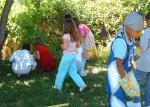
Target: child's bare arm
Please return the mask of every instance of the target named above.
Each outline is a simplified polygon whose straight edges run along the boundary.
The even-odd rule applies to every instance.
[[[80,36],[79,35],[78,41],[76,43],[76,47],[79,48],[83,42],[83,38]]]
[[[80,42],[76,42],[76,47],[79,48],[81,44]]]
[[[119,74],[120,74],[121,78],[125,78],[126,77],[126,73],[125,73],[123,65],[123,60],[119,58],[117,58],[116,62]]]
[[[63,40],[62,49],[64,50],[68,48],[68,41],[67,40]]]
[[[39,51],[36,51],[36,57],[39,61],[40,58],[40,54]]]

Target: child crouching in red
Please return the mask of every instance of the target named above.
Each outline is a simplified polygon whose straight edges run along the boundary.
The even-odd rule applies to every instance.
[[[34,42],[34,44],[36,52],[35,51],[36,55],[36,59],[38,64],[38,68],[42,70],[47,71],[47,70],[50,71],[54,71],[56,68],[56,62],[53,55],[50,51],[48,47],[45,45],[44,44],[43,40],[40,38],[36,38]]]

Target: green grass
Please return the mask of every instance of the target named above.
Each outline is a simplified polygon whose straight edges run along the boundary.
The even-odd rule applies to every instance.
[[[0,77],[0,107],[43,107],[62,104],[68,104],[69,107],[106,107],[107,105],[107,99],[106,95],[104,91],[105,71],[101,71],[99,70],[97,74],[93,73],[92,74],[92,69],[100,67],[100,64],[98,64],[97,60],[90,60],[92,61],[88,61],[88,67],[87,65],[88,71],[90,68],[90,71],[87,77],[83,77],[85,81],[88,86],[83,92],[79,92],[79,89],[69,76],[66,79],[64,83],[62,91],[59,91],[53,88],[54,83],[55,79],[56,73],[36,72],[36,71],[31,73],[28,77],[24,76],[18,79],[16,75],[13,74],[11,70],[11,66],[9,64],[5,64],[4,70]],[[93,67],[89,67],[89,65],[91,66]],[[11,74],[13,75],[8,75]]]

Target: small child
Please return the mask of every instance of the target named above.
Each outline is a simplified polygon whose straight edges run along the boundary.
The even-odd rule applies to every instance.
[[[86,53],[87,51],[86,52],[82,50],[84,49],[85,50],[84,46],[85,47],[83,44],[82,46],[80,46],[77,50],[77,56],[76,61],[77,59],[76,63],[77,61],[77,71],[79,72],[80,76],[86,76],[87,74],[84,70],[86,59],[88,57],[84,57],[83,53],[86,54],[88,53]],[[72,20],[72,18],[71,14],[66,14],[64,18],[64,20]],[[82,38],[84,38],[82,36],[80,37],[82,42],[83,42]],[[76,21],[76,25],[77,23],[77,19],[73,19]],[[86,56],[88,56],[87,54]],[[77,26],[78,26],[79,25],[77,25]]]
[[[149,66],[150,62],[150,11],[146,16],[146,18],[145,16],[146,22],[148,27],[145,29],[143,34],[140,40],[140,48],[142,49],[142,53],[139,59],[139,61],[136,68],[135,72],[135,76],[138,82],[139,86],[141,86],[141,83],[144,83],[144,107],[150,107],[150,64]],[[131,102],[128,102],[128,107],[141,107],[141,97],[134,97]]]
[[[38,64],[38,68],[44,71],[54,71],[56,68],[56,62],[53,55],[50,51],[48,47],[45,45],[44,44],[43,40],[40,38],[36,38],[34,42],[34,44],[36,51],[36,59]]]
[[[29,74],[31,70],[35,70],[35,69],[37,65],[37,64],[34,59],[32,55],[31,55],[29,51],[30,51],[30,45],[28,44],[23,44],[22,49],[23,50],[18,50],[13,53],[9,59],[10,62],[12,62],[12,68],[13,72],[19,76],[25,74]]]
[[[77,46],[78,48],[80,44],[79,43],[79,38],[76,26],[73,20],[69,19],[67,20],[65,20],[63,30],[63,38],[62,36],[63,42],[63,55],[59,66],[58,71],[55,82],[55,88],[59,90],[62,90],[62,86],[67,73],[70,75],[73,80],[77,85],[79,87],[79,91],[82,92],[86,87],[86,85],[80,76],[77,72],[76,62]]]
[[[86,73],[84,69],[85,68],[85,64],[87,59],[89,59],[88,50],[94,47],[95,46],[94,37],[92,32],[88,26],[82,23],[80,23],[78,19],[74,18],[76,25],[78,28],[78,30],[83,40],[83,42],[80,48],[84,49],[83,50],[80,56],[81,56],[82,60],[79,61],[77,57],[77,67],[79,72],[81,76],[86,76],[87,75],[87,71]],[[80,67],[79,65],[80,62]],[[81,68],[78,68],[79,67]]]
[[[144,27],[144,23],[143,18],[141,15],[136,12],[132,12],[126,16],[124,23],[123,28],[121,28],[113,42],[112,42],[109,60],[108,63],[107,72],[106,85],[105,89],[107,94],[108,94],[108,107],[127,107],[126,100],[126,96],[124,91],[120,85],[119,82],[120,79],[126,78],[126,75],[131,69],[132,64],[131,63],[132,60],[134,55],[134,38],[136,38],[140,37],[141,31]],[[135,106],[133,107],[138,107],[136,106]]]

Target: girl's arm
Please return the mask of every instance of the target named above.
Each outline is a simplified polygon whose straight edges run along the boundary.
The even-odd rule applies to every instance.
[[[67,49],[68,47],[68,41],[67,40],[63,40],[63,45],[62,46],[63,50]]]
[[[126,77],[126,73],[125,73],[123,65],[123,60],[119,58],[116,59],[116,64],[118,69],[119,75],[120,73],[121,78],[125,78]]]
[[[35,55],[36,53],[36,57],[39,61],[40,57],[40,54],[38,50],[37,49]]]
[[[76,42],[76,46],[78,49],[81,45],[81,43],[80,42]]]
[[[76,47],[79,48],[83,42],[83,39],[80,34],[77,34],[78,40],[76,43]]]

